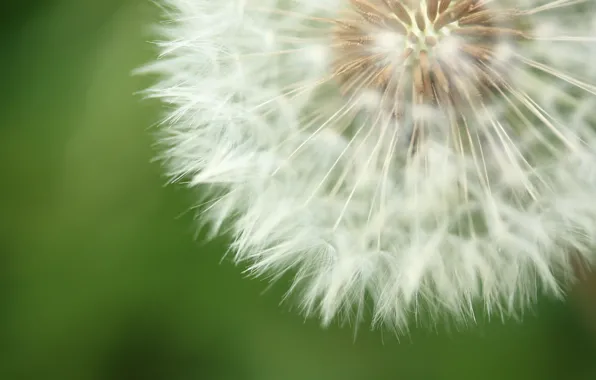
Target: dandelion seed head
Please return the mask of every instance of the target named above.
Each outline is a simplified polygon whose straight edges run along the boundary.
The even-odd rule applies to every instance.
[[[247,265],[247,273],[277,279],[285,275],[294,277],[289,293],[297,295],[304,314],[318,314],[326,325],[338,317],[360,322],[369,313],[373,324],[403,329],[426,313],[432,319],[450,316],[462,321],[474,320],[478,303],[490,314],[519,315],[540,293],[561,296],[574,275],[574,260],[593,262],[596,243],[596,119],[593,110],[596,105],[595,22],[590,1],[566,0],[336,0],[323,2],[319,0],[163,0],[169,22],[162,26],[161,58],[143,70],[160,74],[161,80],[147,92],[171,107],[162,131],[163,159],[172,179],[200,188],[205,196],[200,218],[214,233],[231,235],[234,259]]]

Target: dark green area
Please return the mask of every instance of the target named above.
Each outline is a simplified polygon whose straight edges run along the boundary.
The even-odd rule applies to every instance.
[[[196,222],[190,209],[195,198],[191,192],[176,186],[166,186],[159,165],[151,162],[154,152],[151,126],[160,116],[159,104],[144,101],[132,93],[147,87],[152,79],[130,76],[131,71],[154,56],[148,27],[159,18],[156,7],[145,0],[30,0],[3,7],[0,26],[0,71],[2,75],[0,141],[0,379],[80,379],[247,380],[520,379],[596,379],[596,347],[582,316],[580,299],[561,302],[543,299],[519,321],[489,321],[460,331],[439,325],[436,331],[416,328],[398,340],[391,332],[360,330],[355,338],[352,328],[335,326],[323,330],[316,320],[305,320],[288,304],[278,304],[288,284],[279,282],[268,291],[266,282],[242,277],[241,269],[222,259],[227,241],[204,242],[196,233]]]

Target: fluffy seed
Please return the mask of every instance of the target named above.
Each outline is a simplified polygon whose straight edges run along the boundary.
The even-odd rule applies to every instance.
[[[144,70],[160,74],[162,79],[146,93],[172,107],[161,129],[162,158],[171,177],[203,192],[200,221],[210,227],[210,233],[229,235],[234,259],[247,265],[246,272],[275,280],[287,275],[294,279],[290,288],[306,315],[317,314],[326,325],[339,315],[357,321],[370,317],[373,324],[403,329],[418,318],[472,320],[480,307],[488,314],[517,315],[541,293],[560,296],[574,277],[576,262],[594,262],[596,249],[596,118],[593,113],[596,106],[596,24],[592,2],[579,0],[217,0],[162,0],[172,21],[162,24],[161,58]]]

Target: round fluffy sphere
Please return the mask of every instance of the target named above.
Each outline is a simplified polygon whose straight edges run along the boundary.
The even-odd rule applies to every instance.
[[[473,317],[473,305],[482,302],[488,312],[516,313],[543,291],[557,295],[574,276],[575,263],[592,261],[596,244],[596,85],[596,20],[593,1],[423,0],[161,0],[168,20],[161,25],[161,57],[144,70],[160,74],[162,80],[147,92],[171,107],[163,126],[164,160],[172,178],[200,188],[209,199],[200,216],[217,233],[232,233],[235,259],[248,263],[250,272],[276,278],[288,272],[295,276],[291,291],[298,292],[305,314],[318,313],[326,324],[339,314],[361,316],[370,305],[374,323],[402,328],[421,306],[432,316]]]

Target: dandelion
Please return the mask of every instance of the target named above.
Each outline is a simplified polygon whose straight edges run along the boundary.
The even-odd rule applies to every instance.
[[[247,264],[249,273],[277,280],[289,272],[294,277],[288,293],[297,294],[304,314],[318,314],[325,325],[337,317],[361,319],[370,312],[373,324],[404,328],[423,311],[432,317],[452,317],[463,322],[473,317],[478,303],[490,314],[517,315],[541,293],[560,296],[573,278],[575,261],[592,262],[596,245],[596,64],[596,20],[593,1],[426,0],[162,0],[168,21],[161,25],[161,58],[144,69],[161,75],[161,80],[147,93],[170,106],[162,131],[163,157],[172,179],[201,189],[207,200],[200,215],[214,234],[230,234],[234,259]]]

